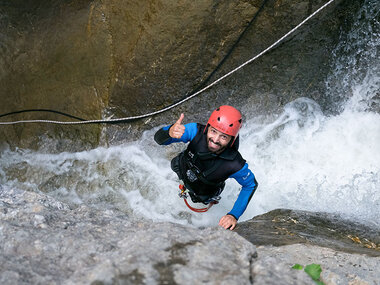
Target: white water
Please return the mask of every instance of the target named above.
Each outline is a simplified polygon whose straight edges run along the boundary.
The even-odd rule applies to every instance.
[[[380,115],[372,110],[379,106],[379,91],[380,87],[378,47],[379,43],[379,23],[362,21],[349,34],[347,39],[356,43],[346,48],[347,44],[343,42],[336,50],[336,61],[332,67],[331,75],[327,81],[329,96],[346,97],[347,92],[350,98],[339,106],[343,111],[337,116],[325,116],[316,102],[306,98],[300,98],[286,105],[282,113],[275,117],[249,118],[241,132],[241,152],[255,174],[259,183],[259,187],[241,220],[249,219],[256,215],[281,207],[285,208],[336,213],[373,225],[380,226]],[[115,207],[138,219],[147,219],[155,221],[167,221],[198,226],[215,226],[221,217],[231,209],[239,191],[239,184],[229,179],[219,205],[202,214],[191,212],[177,195],[178,183],[176,176],[170,169],[170,159],[184,147],[177,145],[162,148],[153,142],[154,129],[145,133],[139,141],[115,147],[94,149],[90,151],[75,153],[44,154],[27,150],[5,151],[0,154],[0,187],[46,192],[60,200],[75,204],[84,203],[97,207]],[[358,14],[371,13],[367,19],[379,18],[370,6],[377,1],[368,1],[369,5]]]

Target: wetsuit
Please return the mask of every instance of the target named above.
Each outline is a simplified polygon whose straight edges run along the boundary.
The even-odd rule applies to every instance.
[[[190,196],[193,202],[202,202],[206,204],[210,202],[214,197],[219,195],[223,190],[226,178],[234,178],[242,187],[242,188],[232,210],[228,214],[234,216],[237,220],[243,213],[256,189],[258,184],[253,174],[249,168],[246,162],[238,151],[238,136],[232,146],[227,147],[222,153],[218,154],[210,152],[207,145],[207,132],[204,125],[193,123],[185,124],[185,131],[180,139],[171,138],[169,134],[169,128],[172,126],[167,126],[157,131],[154,137],[155,141],[161,145],[167,145],[178,142],[190,142],[186,150],[182,152],[172,160],[171,166],[178,176],[184,183],[186,187],[190,192]]]

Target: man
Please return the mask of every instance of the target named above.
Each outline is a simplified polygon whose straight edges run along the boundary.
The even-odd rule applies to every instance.
[[[186,150],[181,153],[171,161],[171,167],[177,174],[189,191],[190,196],[193,202],[200,202],[206,205],[218,199],[225,186],[225,180],[229,178],[233,178],[243,187],[234,205],[232,210],[220,219],[219,225],[227,229],[233,230],[235,227],[239,218],[243,213],[256,189],[258,184],[253,174],[249,168],[246,162],[238,151],[239,140],[238,133],[242,124],[242,117],[240,112],[233,107],[225,105],[216,109],[211,115],[206,125],[207,126],[196,123],[182,124],[185,114],[181,114],[178,120],[172,125],[164,127],[156,132],[154,138],[157,143],[161,145],[167,145],[173,143],[181,142],[185,143],[190,142]]]

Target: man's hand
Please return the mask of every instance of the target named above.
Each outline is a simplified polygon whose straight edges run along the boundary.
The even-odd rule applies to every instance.
[[[219,225],[227,229],[233,230],[235,227],[237,223],[237,220],[231,215],[226,215],[222,217],[219,222]]]
[[[182,113],[177,121],[170,127],[169,132],[170,137],[179,139],[180,138],[181,138],[185,131],[185,127],[182,123],[182,121],[184,118],[184,114]]]

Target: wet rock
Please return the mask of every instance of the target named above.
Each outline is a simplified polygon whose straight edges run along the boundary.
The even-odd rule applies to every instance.
[[[323,4],[326,0],[269,1],[226,60],[209,81],[205,82],[230,50],[261,6],[262,1],[203,1],[201,5],[188,1],[166,3],[160,1],[70,1],[55,0],[26,2],[20,1],[7,1],[0,5],[0,20],[2,47],[0,51],[0,114],[27,109],[53,109],[87,119],[134,116],[156,111],[183,98],[192,91],[220,77],[268,47]],[[102,144],[114,144],[135,139],[140,136],[142,131],[175,120],[181,111],[187,114],[186,120],[204,122],[211,111],[219,104],[231,104],[242,108],[247,115],[272,113],[288,102],[300,96],[313,98],[327,111],[330,107],[330,100],[325,94],[325,80],[335,56],[331,53],[340,38],[340,32],[345,31],[354,23],[352,17],[364,1],[350,0],[346,1],[336,0],[333,4],[301,28],[289,39],[261,58],[205,92],[173,110],[163,114],[117,125],[80,125],[23,124],[0,127],[0,140],[14,146],[43,149],[60,152],[87,149]],[[38,112],[8,116],[7,120],[35,119],[70,120],[54,113]]]
[[[344,219],[340,216],[326,213],[316,213],[304,211],[283,209],[277,209],[256,217],[248,221],[239,223],[235,231],[257,246],[258,258],[252,267],[253,277],[258,272],[262,274],[254,280],[259,284],[266,284],[274,276],[288,275],[283,270],[292,271],[291,267],[296,264],[300,264],[304,266],[311,264],[319,264],[322,269],[321,280],[326,284],[375,284],[380,278],[380,274],[376,268],[380,261],[380,230],[355,222]],[[282,281],[278,284],[300,284],[296,278],[291,282]],[[300,270],[301,277],[307,274]]]
[[[4,47],[0,51],[1,65],[0,76],[0,97],[3,102],[0,107],[0,114],[27,109],[53,109],[87,119],[98,119],[109,116],[118,117],[136,115],[159,108],[182,96],[184,91],[193,88],[219,60],[257,10],[257,6],[244,1],[234,2],[217,2],[209,0],[196,5],[191,1],[180,2],[144,1],[70,1],[56,0],[51,2],[39,1],[28,3],[13,1],[0,4],[0,26]],[[51,141],[48,147],[59,151],[72,149],[76,146],[80,149],[98,145],[102,134],[100,125],[68,126],[42,124],[38,125],[1,127],[3,141],[33,148],[41,148],[40,141],[52,138],[74,141],[74,145],[67,144],[58,145]],[[43,112],[10,115],[9,120],[30,119],[69,120],[61,115]],[[108,134],[108,140],[120,140],[127,130],[129,141],[134,134],[123,126]]]
[[[380,229],[371,227],[345,219],[337,215],[326,213],[317,213],[304,211],[283,209],[277,209],[262,215],[257,216],[250,220],[238,224],[236,231],[242,236],[256,245],[271,245],[276,246],[289,245],[299,243],[327,247],[344,252],[365,254],[372,256],[380,257]]]

